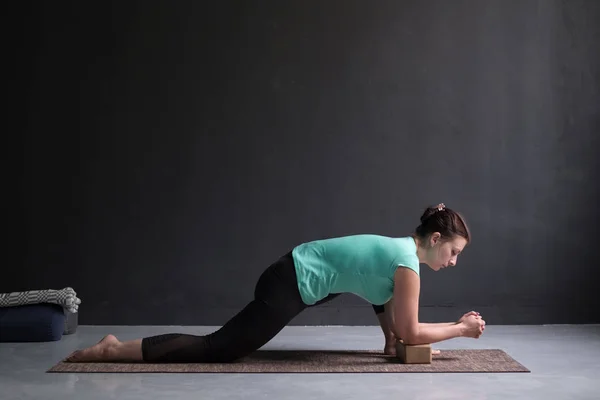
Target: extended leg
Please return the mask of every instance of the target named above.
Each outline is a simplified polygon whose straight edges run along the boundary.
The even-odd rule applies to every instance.
[[[265,271],[260,277],[255,290],[255,298],[242,310],[217,331],[205,336],[175,333],[155,336],[126,342],[120,342],[110,335],[94,346],[73,354],[68,360],[73,361],[133,361],[160,362],[228,362],[244,356],[261,347],[276,335],[299,313],[307,307],[302,301],[297,288],[295,272],[291,256],[284,256]]]
[[[186,334],[172,334],[162,335],[146,338],[142,341],[142,353],[144,362],[229,362],[244,356],[260,348],[278,334],[303,307],[296,307],[294,311],[286,312],[258,298],[251,302],[220,329],[206,336],[198,336]]]

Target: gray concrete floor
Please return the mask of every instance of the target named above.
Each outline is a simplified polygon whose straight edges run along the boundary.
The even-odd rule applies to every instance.
[[[61,341],[49,343],[19,344],[0,343],[0,398],[4,400],[17,399],[228,399],[256,399],[260,398],[287,399],[354,399],[369,400],[402,398],[423,400],[446,399],[467,399],[471,400],[496,399],[600,399],[600,378],[596,375],[600,370],[600,325],[508,326],[493,326],[487,326],[484,335],[478,340],[462,338],[439,343],[436,347],[440,349],[465,348],[500,348],[531,370],[531,373],[487,373],[323,374],[51,374],[44,372],[72,351],[95,343],[106,333],[116,334],[119,339],[124,340],[167,332],[208,333],[215,327],[102,327],[80,326],[76,334],[64,337]],[[292,326],[286,328],[263,348],[268,349],[378,349],[384,347],[379,327],[302,327]]]

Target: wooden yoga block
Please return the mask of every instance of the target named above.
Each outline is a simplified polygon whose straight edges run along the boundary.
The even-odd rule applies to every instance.
[[[401,340],[396,342],[396,355],[402,363],[407,364],[431,364],[432,360],[432,352],[430,344],[412,345],[406,345]]]

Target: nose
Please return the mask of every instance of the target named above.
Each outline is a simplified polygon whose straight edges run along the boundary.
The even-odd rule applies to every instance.
[[[456,259],[451,259],[448,264],[450,266],[455,266],[456,264]]]

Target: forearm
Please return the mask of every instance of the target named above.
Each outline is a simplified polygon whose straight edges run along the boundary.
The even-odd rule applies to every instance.
[[[403,338],[404,344],[429,344],[443,341],[462,336],[463,332],[460,324],[453,323],[451,324],[419,324],[418,330],[408,338]]]
[[[394,336],[400,339],[401,337],[397,331],[396,333],[395,324],[393,310],[393,305],[391,301],[385,304],[384,308],[385,312],[379,316],[379,320],[382,330],[387,338]],[[452,326],[458,324],[458,322],[443,322],[441,323],[419,323],[419,327],[445,327]]]
[[[426,327],[431,326],[441,327],[439,326],[450,326],[455,325],[458,323],[456,322],[445,322],[441,323],[419,323],[419,327],[424,326]]]

